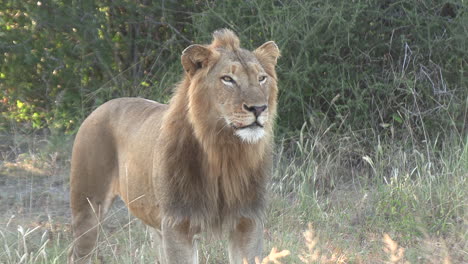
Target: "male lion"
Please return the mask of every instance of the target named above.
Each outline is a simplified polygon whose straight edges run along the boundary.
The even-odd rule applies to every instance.
[[[99,224],[117,195],[125,202],[131,213],[156,230],[155,235],[159,263],[171,264],[198,263],[195,235],[203,231],[218,233],[225,230],[229,235],[229,263],[241,264],[244,259],[251,263],[262,253],[262,221],[265,204],[265,188],[271,172],[273,127],[278,92],[275,65],[280,54],[277,45],[270,40],[252,52],[240,48],[238,38],[232,31],[224,29],[213,33],[213,42],[209,45],[191,45],[182,52],[181,60],[185,73],[182,82],[177,86],[169,105],[138,98],[124,98],[112,100],[97,108],[82,124],[76,136],[71,160],[71,203],[75,241],[69,257],[70,263],[86,263],[96,243]]]

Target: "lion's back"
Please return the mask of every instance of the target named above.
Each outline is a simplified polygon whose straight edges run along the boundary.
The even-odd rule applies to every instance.
[[[156,144],[155,139],[161,125],[162,118],[168,106],[167,105],[140,98],[120,98],[108,101],[99,107],[94,111],[85,119],[80,127],[76,136],[72,152],[71,171],[72,186],[77,177],[84,178],[91,177],[93,182],[97,180],[94,175],[107,174],[111,171],[118,171],[119,166],[122,165],[118,163],[128,158],[131,153],[144,153],[146,148],[149,152],[152,145]]]
[[[112,137],[116,140],[120,141],[119,138],[125,138],[125,141],[138,134],[144,133],[146,129],[158,130],[161,123],[162,117],[168,106],[157,102],[141,98],[119,98],[108,101],[99,107],[86,118],[79,130],[78,136],[83,129],[83,133],[89,134],[91,130],[99,130],[107,136]]]

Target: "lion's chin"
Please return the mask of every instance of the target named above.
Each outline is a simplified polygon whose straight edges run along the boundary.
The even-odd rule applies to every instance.
[[[255,127],[249,127],[237,129],[236,128],[235,133],[243,142],[250,143],[256,143],[262,139],[265,135],[265,131],[263,127],[257,126],[253,126]]]

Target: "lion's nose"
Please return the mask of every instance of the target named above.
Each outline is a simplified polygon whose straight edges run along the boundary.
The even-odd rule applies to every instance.
[[[261,113],[267,109],[267,105],[255,106],[249,106],[245,104],[243,104],[244,109],[250,112],[254,113],[255,117],[261,116],[260,115]]]

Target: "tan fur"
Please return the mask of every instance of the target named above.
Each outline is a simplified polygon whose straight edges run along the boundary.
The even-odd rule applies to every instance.
[[[197,263],[194,235],[202,231],[218,233],[224,231],[229,232],[229,263],[241,263],[244,258],[253,263],[255,257],[262,254],[262,220],[265,204],[265,189],[272,165],[272,143],[274,118],[276,114],[277,86],[275,67],[279,52],[275,42],[268,42],[252,52],[240,48],[237,36],[230,30],[222,30],[214,33],[211,45],[193,45],[184,50],[181,59],[185,72],[184,80],[177,86],[169,105],[136,98],[124,98],[112,100],[99,107],[84,121],[77,134],[72,155],[71,178],[71,202],[75,242],[69,258],[69,263],[86,263],[95,245],[98,232],[97,226],[104,216],[115,197],[120,196],[132,213],[146,224],[156,229],[155,235],[158,251],[159,263]],[[231,76],[236,82],[232,83],[225,76]]]

